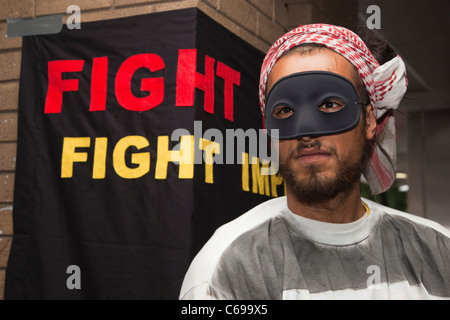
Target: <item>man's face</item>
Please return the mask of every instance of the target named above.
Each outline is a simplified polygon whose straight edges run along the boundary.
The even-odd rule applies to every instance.
[[[343,133],[332,135],[299,138],[279,141],[280,173],[286,181],[288,188],[288,194],[291,193],[301,201],[312,202],[321,201],[335,197],[342,192],[358,187],[361,173],[365,165],[365,152],[370,145],[370,141],[374,136],[376,122],[369,105],[368,109],[367,126],[363,127],[361,123],[351,130]],[[343,57],[329,49],[320,49],[304,55],[294,53],[283,57],[275,65],[269,77],[267,85],[267,92],[269,92],[273,85],[280,79],[291,74],[306,71],[326,71],[336,73],[350,80],[356,86],[355,68]],[[281,111],[286,114],[289,110]]]

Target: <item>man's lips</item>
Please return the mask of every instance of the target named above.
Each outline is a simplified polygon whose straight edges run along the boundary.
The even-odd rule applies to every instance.
[[[331,156],[331,153],[324,150],[319,149],[315,148],[308,148],[302,150],[294,155],[294,160],[299,160],[305,162],[314,162],[326,159]]]

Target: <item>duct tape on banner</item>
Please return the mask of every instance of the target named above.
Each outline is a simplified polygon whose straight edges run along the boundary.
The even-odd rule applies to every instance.
[[[28,19],[20,18],[7,18],[7,30],[6,37],[16,37],[59,33],[61,30],[63,25],[62,21],[63,15],[61,14],[57,14],[55,15],[51,15]]]

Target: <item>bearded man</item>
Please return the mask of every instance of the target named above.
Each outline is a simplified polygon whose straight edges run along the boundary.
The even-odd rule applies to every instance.
[[[299,26],[277,40],[268,52],[262,66],[260,84],[260,103],[267,131],[278,143],[280,173],[286,181],[286,196],[267,201],[218,229],[194,259],[186,275],[180,294],[181,299],[413,299],[450,298],[450,236],[448,230],[432,221],[394,210],[362,198],[360,192],[360,175],[364,174],[373,194],[378,194],[390,188],[395,178],[395,128],[392,110],[397,108],[406,90],[407,84],[405,63],[387,44],[369,37],[365,40],[346,28],[323,24]]]

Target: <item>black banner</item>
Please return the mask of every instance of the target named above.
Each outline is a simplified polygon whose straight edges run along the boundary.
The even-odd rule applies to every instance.
[[[61,34],[24,37],[19,105],[19,129],[13,218],[14,236],[6,276],[5,299],[177,299],[184,275],[193,257],[218,226],[238,216],[262,201],[284,194],[284,187],[278,175],[262,175],[259,168],[266,165],[260,152],[262,144],[253,152],[254,135],[261,141],[262,120],[257,98],[259,73],[264,55],[196,9],[176,11],[82,24],[80,30],[63,28]],[[243,136],[246,140],[244,149],[240,148]]]

